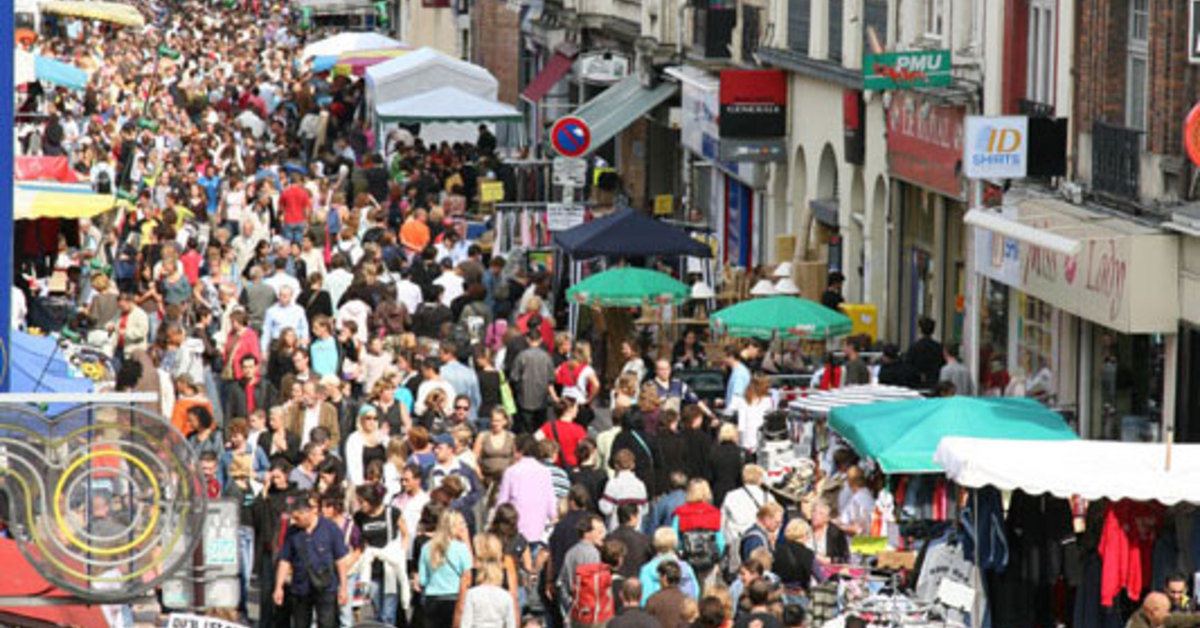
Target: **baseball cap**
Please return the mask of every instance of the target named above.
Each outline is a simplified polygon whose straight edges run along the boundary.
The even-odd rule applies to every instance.
[[[562,398],[565,400],[571,400],[577,403],[585,402],[585,397],[581,391],[575,388],[568,388],[563,391]]]
[[[445,445],[453,447],[455,443],[453,436],[447,433],[443,433],[435,436],[433,440],[434,445]]]

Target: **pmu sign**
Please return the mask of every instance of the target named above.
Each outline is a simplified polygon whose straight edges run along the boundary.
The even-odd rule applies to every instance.
[[[1017,116],[999,117],[967,116],[965,123],[965,140],[963,144],[963,162],[965,175],[972,179],[992,179],[1023,178],[1027,175],[1029,141],[1028,118]]]
[[[920,87],[943,87],[951,85],[951,54],[949,50],[931,50],[874,54],[866,54],[863,61],[864,89],[883,90],[910,89]]]

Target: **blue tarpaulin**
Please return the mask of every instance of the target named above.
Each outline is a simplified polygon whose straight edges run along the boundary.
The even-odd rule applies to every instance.
[[[88,75],[84,70],[52,58],[41,56],[34,57],[35,75],[37,79],[75,90],[84,90],[88,80]]]
[[[577,259],[601,256],[619,257],[666,256],[686,255],[707,258],[713,256],[709,246],[689,236],[684,230],[667,224],[634,209],[625,208],[611,214],[554,235],[554,242],[568,254]]]
[[[11,371],[11,393],[87,393],[93,390],[93,381],[85,377],[72,375],[65,357],[56,347],[57,342],[54,338],[31,335],[17,330],[12,330],[8,360],[8,366]]]

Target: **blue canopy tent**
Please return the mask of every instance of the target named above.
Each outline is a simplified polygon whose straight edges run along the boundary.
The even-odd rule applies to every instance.
[[[569,284],[574,285],[583,279],[581,260],[598,257],[609,258],[623,258],[654,256],[711,258],[714,254],[708,245],[692,237],[682,229],[668,224],[632,208],[622,208],[609,215],[554,234],[553,242],[567,257],[571,258]],[[573,301],[570,305],[570,327],[574,334],[578,316],[578,304]],[[710,265],[704,264],[705,283],[712,285]]]
[[[32,335],[13,329],[10,338],[10,354],[7,358],[10,375],[10,393],[89,393],[93,391],[93,381],[85,377],[72,375],[66,357],[57,349],[57,342],[54,338]],[[49,416],[56,415],[78,404],[53,404],[46,410]]]
[[[670,225],[631,208],[624,208],[604,217],[580,225],[568,230],[554,234],[554,242],[565,253],[576,259],[602,256],[607,257],[674,256],[712,257],[712,251],[707,245],[689,236],[684,230]]]

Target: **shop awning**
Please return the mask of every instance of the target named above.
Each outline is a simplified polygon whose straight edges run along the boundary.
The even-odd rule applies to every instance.
[[[591,134],[591,146],[589,153],[601,147],[636,120],[673,96],[678,88],[677,84],[664,82],[653,88],[648,89],[642,86],[638,76],[628,76],[606,90],[580,107],[571,115],[582,119],[588,124]]]
[[[37,182],[19,183],[14,186],[14,220],[45,218],[90,218],[115,208],[119,202],[113,195],[94,194],[89,185],[71,185]]]
[[[975,224],[975,270],[992,281],[1010,286],[1053,307],[1102,326],[1126,334],[1177,333],[1180,314],[1179,235],[1106,213],[1092,210],[1028,190],[1014,190],[1005,195],[1006,206],[997,214],[984,214],[989,220],[985,223],[972,217],[968,222]],[[1070,247],[1055,242],[1072,243]]]
[[[1088,500],[1109,499],[1155,500],[1167,506],[1182,502],[1200,503],[1200,444],[1181,444],[1141,443],[1085,440],[1063,441],[1037,441],[954,437],[942,439],[933,459],[956,484],[973,488],[992,486],[1002,490],[1020,489],[1032,495],[1047,493],[1064,498],[1078,495]]]
[[[40,3],[42,12],[103,21],[124,26],[141,27],[145,25],[144,16],[133,5],[115,2],[100,1],[53,0]]]
[[[573,63],[573,55],[569,55],[562,52],[556,52],[547,63],[542,70],[525,88],[521,94],[522,99],[534,104],[538,103],[558,82],[565,75],[570,71]]]
[[[826,416],[834,409],[843,407],[895,401],[913,400],[923,398],[917,391],[903,387],[886,385],[856,385],[828,390],[820,390],[812,389],[799,398],[789,403],[790,408],[801,410],[820,416]]]

